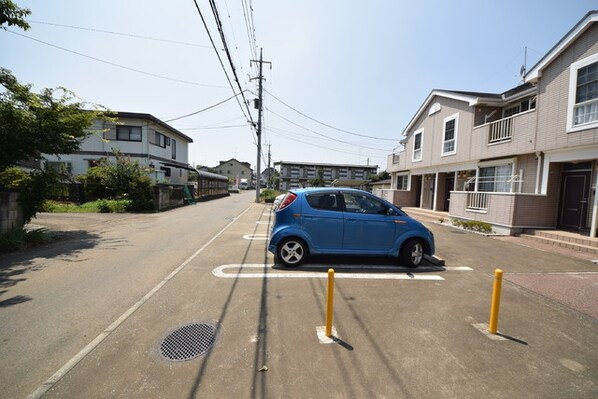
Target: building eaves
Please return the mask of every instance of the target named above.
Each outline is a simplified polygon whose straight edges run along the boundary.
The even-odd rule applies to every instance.
[[[171,126],[150,114],[144,113],[124,112],[116,111],[114,112],[107,113],[108,116],[119,118],[144,119],[149,120],[155,124],[160,126],[168,130],[187,141],[187,142],[192,143],[193,139]]]
[[[542,71],[574,41],[584,32],[588,29],[590,25],[598,20],[598,10],[592,10],[587,13],[569,32],[546,53],[525,75],[525,82],[535,83],[542,76]]]

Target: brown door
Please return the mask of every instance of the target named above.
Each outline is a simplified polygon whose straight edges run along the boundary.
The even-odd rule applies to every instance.
[[[559,222],[559,227],[570,229],[580,230],[586,227],[585,225],[587,214],[591,172],[579,171],[574,172],[564,172],[563,177],[561,191],[561,200]]]

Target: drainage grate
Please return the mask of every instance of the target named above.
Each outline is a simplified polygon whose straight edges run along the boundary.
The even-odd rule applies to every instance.
[[[184,361],[192,359],[205,353],[211,349],[215,342],[217,330],[215,326],[205,323],[192,323],[179,328],[171,333],[164,339],[160,345],[160,353],[165,359],[175,361]]]

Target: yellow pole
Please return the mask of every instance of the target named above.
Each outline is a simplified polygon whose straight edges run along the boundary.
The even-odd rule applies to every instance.
[[[489,327],[488,331],[493,334],[497,333],[498,318],[500,305],[501,291],[503,272],[501,269],[496,269],[494,277],[493,289],[489,323]]]
[[[333,308],[334,284],[334,269],[330,268],[328,271],[328,283],[327,302],[326,325],[325,335],[328,337],[332,337],[332,330]]]

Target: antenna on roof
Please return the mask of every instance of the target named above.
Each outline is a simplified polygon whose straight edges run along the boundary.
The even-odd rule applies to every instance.
[[[522,80],[522,82],[525,78],[526,71],[527,57],[527,47],[526,45],[524,52],[524,62],[520,69],[520,76]]]

